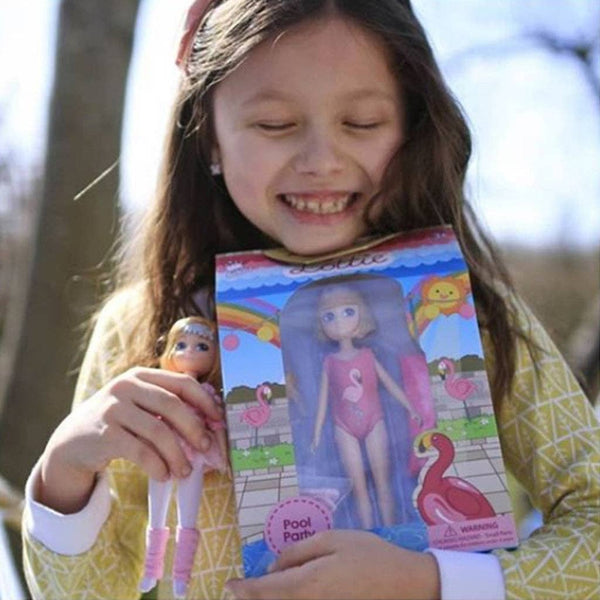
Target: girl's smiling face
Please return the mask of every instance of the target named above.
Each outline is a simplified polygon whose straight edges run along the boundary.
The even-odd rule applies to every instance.
[[[403,104],[398,83],[391,71],[383,46],[374,35],[337,15],[292,27],[274,41],[265,42],[250,52],[245,61],[216,88],[214,96],[214,121],[217,144],[214,153],[221,163],[227,188],[237,207],[255,226],[293,252],[300,254],[316,254],[346,247],[366,232],[363,211],[369,199],[378,191],[385,168],[403,140]]]

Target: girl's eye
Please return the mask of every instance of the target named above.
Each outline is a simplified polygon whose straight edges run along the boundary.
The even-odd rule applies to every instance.
[[[355,315],[357,310],[352,307],[348,307],[344,309],[344,316],[349,317],[351,317]]]
[[[265,132],[272,132],[274,133],[287,131],[293,128],[296,125],[292,122],[283,122],[279,123],[275,122],[260,122],[256,124],[257,128]]]
[[[333,321],[335,317],[333,313],[334,312],[326,312],[322,314],[321,319],[323,323],[329,323]]]
[[[204,342],[201,342],[197,344],[196,348],[200,351],[205,352],[209,351],[210,348],[208,344]]]
[[[181,341],[178,341],[175,346],[175,350],[180,351],[184,350],[187,348],[187,344],[185,342]]]
[[[377,128],[381,126],[382,122],[378,121],[372,122],[359,122],[347,121],[343,123],[347,127],[351,129],[366,130],[372,130]]]

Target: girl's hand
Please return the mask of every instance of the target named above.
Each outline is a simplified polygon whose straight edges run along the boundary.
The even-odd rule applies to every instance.
[[[41,467],[41,483],[37,499],[46,505],[64,513],[76,512],[85,505],[92,490],[96,474],[103,471],[112,459],[125,458],[135,463],[153,479],[164,480],[171,476],[186,477],[191,469],[177,439],[178,434],[201,452],[210,447],[211,437],[196,410],[215,420],[222,419],[222,412],[210,395],[193,377],[169,371],[146,368],[134,368],[114,379],[78,407],[60,424],[51,437],[42,456]]]
[[[410,599],[431,600],[440,598],[439,575],[435,559],[431,554],[409,551],[395,546],[368,532],[351,530],[337,530],[320,533],[286,548],[274,564],[270,574],[263,577],[229,581],[227,586],[237,599],[287,600],[292,599],[358,599],[395,600]]]

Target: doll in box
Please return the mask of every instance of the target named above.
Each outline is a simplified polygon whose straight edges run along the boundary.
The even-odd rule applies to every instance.
[[[177,518],[178,522],[173,570],[173,589],[176,596],[184,596],[188,585],[194,556],[199,542],[199,532],[196,528],[196,520],[202,496],[204,473],[213,470],[230,473],[227,457],[227,441],[224,421],[214,421],[206,419],[207,428],[212,432],[213,438],[211,445],[206,452],[198,452],[183,439],[179,438],[182,449],[193,468],[190,476],[177,480]],[[215,390],[220,373],[219,366],[216,330],[215,324],[200,317],[188,317],[177,321],[169,331],[164,352],[160,358],[160,368],[187,374],[199,380],[216,403],[222,402]],[[146,538],[147,546],[144,576],[140,585],[140,591],[147,591],[154,587],[163,574],[163,564],[169,529],[165,526],[170,496],[174,482],[172,478],[164,482],[149,479],[149,521]]]
[[[421,416],[413,409],[404,392],[379,362],[370,348],[365,346],[359,347],[354,343],[374,332],[376,327],[375,321],[363,296],[349,285],[330,285],[322,291],[317,304],[318,324],[318,336],[337,343],[337,351],[327,355],[323,364],[316,417],[311,449],[314,453],[319,445],[328,407],[331,406],[336,445],[344,468],[351,481],[362,528],[369,529],[373,527],[373,511],[369,495],[362,449],[363,445],[375,486],[378,507],[384,525],[392,525],[395,521],[395,504],[390,482],[389,439],[378,389],[379,383],[405,408],[416,423],[421,424]]]

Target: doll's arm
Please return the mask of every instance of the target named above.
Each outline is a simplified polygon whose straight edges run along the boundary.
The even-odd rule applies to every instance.
[[[327,408],[328,392],[329,385],[327,372],[325,366],[322,371],[317,414],[313,438],[311,445],[311,451],[315,452],[320,442],[321,434],[325,420]]]
[[[419,424],[422,422],[422,418],[418,412],[414,410],[403,390],[393,379],[380,363],[374,359],[375,369],[380,380],[389,393],[403,405],[410,414],[412,418],[416,420]]]

